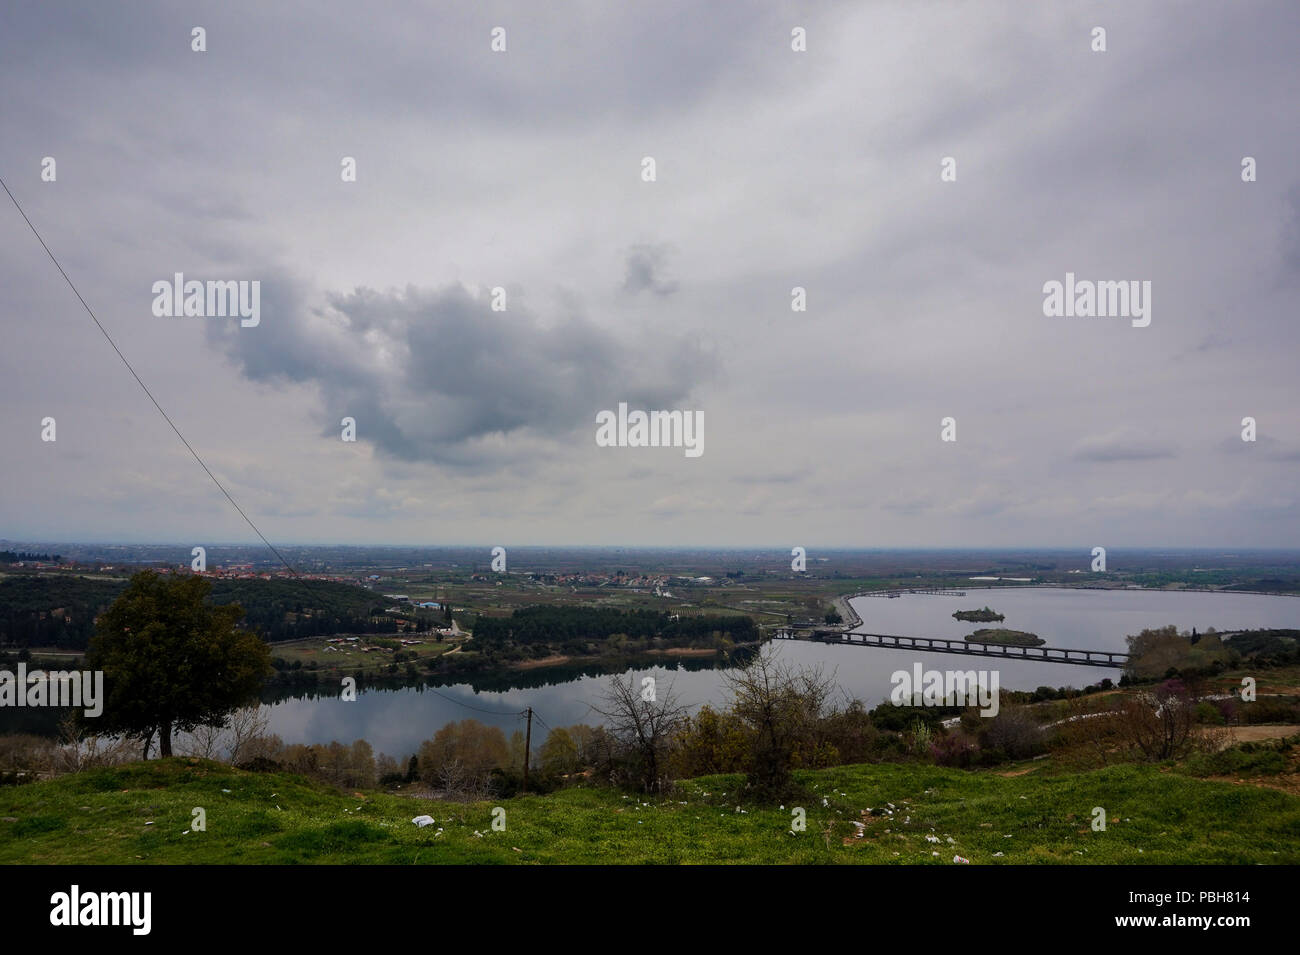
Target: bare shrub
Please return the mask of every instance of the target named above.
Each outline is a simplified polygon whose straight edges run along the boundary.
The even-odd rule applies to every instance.
[[[748,731],[747,787],[757,799],[778,800],[793,794],[792,770],[817,752],[823,742],[819,727],[834,685],[833,679],[825,674],[821,667],[796,669],[778,662],[774,650],[769,647],[757,654],[746,667],[723,672],[724,683],[734,696],[730,711],[743,722]]]
[[[671,784],[669,751],[687,713],[670,686],[654,693],[648,700],[634,684],[633,674],[629,673],[626,679],[618,675],[613,676],[600,705],[591,708],[606,718],[606,730],[609,738],[608,765],[612,781],[620,785],[633,785],[646,792],[661,791]]]
[[[1153,690],[1127,694],[1121,702],[1118,711],[1118,723],[1121,738],[1130,751],[1149,761],[1156,761],[1174,758],[1186,752],[1191,746],[1194,723],[1194,706],[1190,695],[1179,680],[1169,680]]]

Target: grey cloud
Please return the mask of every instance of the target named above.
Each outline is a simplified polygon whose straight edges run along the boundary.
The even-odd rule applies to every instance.
[[[1283,463],[1300,461],[1300,444],[1293,442],[1285,442],[1266,434],[1257,433],[1255,442],[1242,441],[1239,432],[1229,435],[1219,442],[1219,449],[1227,455],[1261,458],[1268,461]]]
[[[414,287],[382,292],[366,288],[328,296],[322,307],[304,308],[302,294],[291,281],[279,279],[263,284],[262,324],[245,330],[231,323],[209,323],[209,339],[229,356],[249,380],[271,383],[312,384],[322,392],[325,434],[336,434],[342,416],[356,418],[358,440],[372,442],[381,453],[404,461],[423,461],[474,469],[556,449],[555,443],[594,426],[594,413],[622,402],[651,408],[675,406],[715,372],[714,358],[687,337],[619,337],[576,314],[545,324],[524,307],[511,303],[505,312],[492,312],[488,299],[457,285],[435,290]]]
[[[1174,457],[1174,451],[1169,447],[1131,428],[1125,428],[1109,433],[1085,438],[1075,445],[1071,456],[1078,460],[1101,462],[1139,461]]]
[[[667,251],[667,246],[640,244],[632,247],[628,254],[626,264],[626,274],[623,286],[624,290],[634,294],[641,291],[649,291],[659,296],[669,296],[677,290],[679,284],[674,281],[666,281],[662,277]]]
[[[477,541],[495,519],[534,541],[739,543],[783,537],[848,544],[1056,543],[1083,535],[1174,543],[1292,545],[1300,528],[1292,471],[1300,455],[1292,298],[1300,261],[1295,125],[1275,121],[1293,106],[1300,4],[1271,0],[1177,17],[1139,3],[1108,11],[1111,52],[1093,55],[1078,11],[1052,4],[814,3],[798,5],[523,3],[429,4],[373,15],[341,0],[321,0],[308,19],[244,0],[198,5],[21,0],[0,6],[0,171],[136,369],[241,503],[267,517],[272,538],[409,541],[439,531]],[[1,441],[14,452],[0,514],[5,533],[238,537],[248,530],[210,487],[89,322],[12,209],[0,214]],[[687,394],[709,416],[704,459],[598,452],[592,439],[593,413],[621,401],[681,407]],[[1043,318],[1039,288],[1069,270],[1085,278],[1151,278],[1156,288],[1152,327]],[[181,270],[193,278],[262,278],[261,326],[152,318],[149,282]],[[510,287],[510,311],[495,314],[459,282]],[[60,445],[33,450],[31,421],[58,415]],[[951,413],[961,422],[959,444],[939,445],[936,422]],[[639,183],[636,162],[649,153],[661,160],[659,183]],[[339,419],[357,417],[362,446],[340,446]],[[1236,422],[1257,415],[1261,440],[1243,446]],[[209,53],[189,52],[189,27],[207,26]],[[789,51],[792,23],[808,27],[808,53]],[[1259,183],[1240,182],[1240,156],[1259,159]],[[358,156],[360,181],[339,181],[342,155]],[[59,182],[40,182],[38,160],[58,156]],[[507,27],[509,52],[489,52],[488,29]],[[718,341],[727,374],[689,337]],[[791,313],[789,290],[807,287],[809,312]],[[959,180],[940,182],[939,159],[957,157]],[[1115,433],[1140,415],[1140,434]]]

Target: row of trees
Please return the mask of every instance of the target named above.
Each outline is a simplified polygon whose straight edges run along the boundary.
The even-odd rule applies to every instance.
[[[713,614],[686,615],[646,610],[628,610],[572,606],[536,606],[516,610],[508,617],[479,616],[473,628],[475,646],[514,644],[542,644],[554,646],[582,642],[603,642],[617,634],[636,640],[659,639],[677,643],[708,639],[718,632],[735,642],[757,639],[757,627],[749,616]]]
[[[405,626],[385,611],[389,604],[365,588],[333,581],[311,580],[217,578],[207,595],[212,603],[243,607],[243,625],[259,631],[270,642],[341,633],[397,633]],[[64,574],[15,574],[0,580],[0,642],[17,646],[57,647],[84,650],[95,629],[95,618],[131,585],[115,580]],[[427,629],[435,618],[422,611],[416,611],[417,629]]]

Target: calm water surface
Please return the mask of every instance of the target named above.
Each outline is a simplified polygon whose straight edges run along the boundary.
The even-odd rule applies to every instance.
[[[1300,598],[1239,594],[1080,590],[1026,588],[967,591],[967,597],[911,595],[896,598],[858,598],[852,602],[869,632],[959,638],[984,625],[953,620],[953,611],[988,607],[1007,616],[1001,626],[1035,632],[1053,647],[1126,650],[1125,635],[1174,623],[1180,630],[1300,627]],[[601,720],[588,705],[598,701],[609,677],[578,677],[539,687],[479,693],[467,685],[365,691],[351,704],[329,698],[287,700],[270,706],[271,730],[287,742],[322,743],[365,738],[377,751],[404,758],[448,722],[472,717],[501,727],[507,734],[524,724],[515,714],[531,705],[546,725],[534,723],[534,742],[544,738],[547,728]],[[1052,663],[1005,661],[982,657],[777,641],[778,654],[794,664],[823,664],[846,694],[874,706],[888,699],[891,673],[920,661],[926,669],[998,669],[1002,688],[1032,690],[1041,685],[1082,687],[1108,677],[1118,680],[1119,670]],[[653,675],[689,705],[726,703],[719,671],[648,667],[634,671],[638,676]]]

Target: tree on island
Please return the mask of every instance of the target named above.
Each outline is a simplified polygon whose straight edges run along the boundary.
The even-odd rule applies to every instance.
[[[224,727],[231,712],[257,699],[264,677],[271,672],[270,649],[257,633],[237,628],[245,612],[238,604],[216,605],[209,603],[210,581],[194,575],[163,577],[150,570],[135,574],[124,591],[99,619],[87,653],[87,666],[104,672],[107,693],[103,713],[96,722],[103,729],[143,740],[145,759],[156,733],[161,757],[172,756],[172,733],[191,731],[201,725]]]

